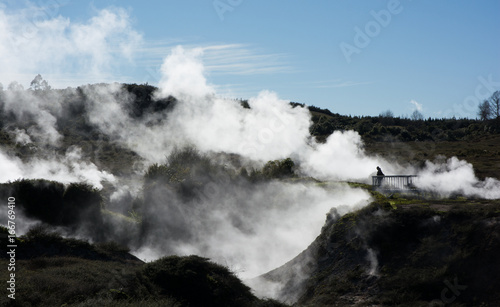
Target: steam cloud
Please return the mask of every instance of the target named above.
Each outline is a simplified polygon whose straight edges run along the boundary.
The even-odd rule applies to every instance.
[[[500,181],[494,178],[487,178],[482,182],[475,176],[472,164],[469,163],[464,160],[460,160],[456,157],[452,157],[444,161],[443,157],[435,162],[426,161],[426,166],[419,174],[420,178],[416,183],[419,188],[437,193],[445,197],[455,194],[461,194],[469,196],[479,197],[489,199],[500,199]]]
[[[284,263],[303,250],[318,235],[325,218],[325,214],[331,207],[339,207],[341,212],[345,213],[367,204],[370,199],[369,194],[361,190],[349,189],[343,186],[327,190],[323,188],[299,184],[274,182],[255,186],[228,183],[212,185],[201,201],[186,203],[179,196],[164,190],[148,199],[148,215],[159,215],[158,220],[152,223],[156,230],[144,238],[148,243],[138,251],[138,256],[147,259],[155,259],[166,253],[172,253],[185,255],[194,254],[206,255],[233,268],[244,278],[254,277],[270,270]],[[156,226],[162,223],[170,225],[162,228]],[[168,207],[159,199],[168,201]]]
[[[81,148],[73,146],[69,148],[64,156],[55,156],[51,159],[35,158],[26,163],[15,157],[10,157],[0,150],[0,182],[4,182],[11,181],[23,178],[30,179],[45,179],[57,181],[67,184],[73,182],[85,182],[91,184],[99,189],[103,188],[102,182],[108,182],[112,183],[116,181],[115,176],[105,171],[99,170],[96,165],[83,159],[81,152]]]
[[[130,117],[126,111],[126,105],[130,98],[123,94],[118,86],[99,87],[97,91],[87,92],[90,121],[106,133],[138,153],[149,163],[164,162],[165,157],[173,148],[193,145],[202,152],[221,152],[238,154],[258,165],[266,161],[293,156],[306,163],[307,155],[312,155],[312,149],[308,144],[313,141],[309,135],[310,117],[307,109],[295,108],[272,92],[264,91],[248,101],[250,109],[243,108],[233,100],[218,98],[204,76],[200,57],[202,53],[201,49],[187,51],[178,46],[166,59],[162,67],[164,75],[156,98],[176,97],[178,102],[173,110],[164,114],[152,114],[138,120]],[[332,190],[307,185],[276,182],[256,188],[245,185],[221,184],[216,182],[202,203],[186,204],[182,197],[168,190],[155,191],[156,195],[147,197],[147,214],[158,217],[151,227],[155,229],[155,233],[148,233],[136,255],[145,259],[154,259],[167,253],[186,254],[203,254],[236,267],[244,277],[254,277],[283,263],[302,250],[318,235],[326,213],[333,207],[343,206],[343,213],[367,204],[370,198],[366,192],[345,186]],[[171,225],[162,228],[157,225]]]
[[[34,92],[28,91],[6,91],[3,103],[3,112],[10,112],[12,116],[16,117],[17,121],[24,122],[34,121],[36,125],[32,126],[30,132],[23,131],[16,128],[15,132],[17,141],[27,143],[31,142],[31,136],[42,144],[57,145],[61,137],[55,126],[56,122],[56,117],[59,113],[61,101],[57,95],[53,95],[38,97]]]

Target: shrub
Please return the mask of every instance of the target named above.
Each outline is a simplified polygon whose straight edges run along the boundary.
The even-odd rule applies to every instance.
[[[146,182],[150,182],[156,180],[165,180],[168,182],[172,176],[170,169],[166,165],[162,165],[155,163],[148,168],[144,176]]]
[[[13,182],[13,194],[16,198],[17,204],[24,209],[25,213],[28,217],[35,218],[47,223],[54,225],[60,225],[62,220],[64,185],[57,182],[40,179],[36,180],[21,180]]]
[[[164,295],[169,295],[190,306],[248,306],[257,300],[251,293],[249,288],[245,285],[231,272],[227,268],[197,256],[182,257],[176,256],[172,256],[162,258],[146,265],[142,272],[143,276],[150,281],[158,288],[160,293]]]
[[[50,231],[48,227],[47,226],[42,224],[38,224],[30,228],[26,234],[25,235],[26,239],[30,241],[38,240],[47,241],[58,241],[62,240],[62,237],[59,233]]]
[[[281,178],[292,177],[295,175],[294,170],[295,165],[292,159],[289,158],[281,160],[276,160],[267,162],[262,171],[263,175],[267,178]]]
[[[64,207],[62,213],[62,225],[73,225],[78,223],[83,220],[88,221],[92,221],[93,223],[102,224],[102,217],[100,212],[102,199],[99,191],[89,184],[81,183],[71,183],[66,189],[63,196]]]
[[[149,167],[145,174],[145,183],[148,184],[154,181],[157,181],[165,183],[180,183],[186,180],[206,175],[211,175],[216,169],[216,167],[207,156],[200,154],[193,146],[181,149],[175,149],[167,158],[166,164],[154,164]]]
[[[127,253],[131,250],[129,248],[113,241],[108,241],[110,242],[99,243],[95,245],[97,250],[106,254],[123,253]]]
[[[102,229],[103,223],[101,212],[101,207],[102,199],[100,191],[88,184],[82,183],[74,183],[70,184],[66,187],[62,184],[58,182],[41,179],[37,179],[27,180],[25,179],[2,185],[0,194],[5,194],[8,190],[8,195],[16,198],[16,203],[17,209],[22,210],[27,217],[38,220],[45,224],[53,226],[62,226],[67,227],[71,231],[86,231],[89,236],[96,240],[102,240],[103,232],[96,229]]]

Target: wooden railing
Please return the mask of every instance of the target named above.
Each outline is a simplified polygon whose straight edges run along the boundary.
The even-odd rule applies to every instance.
[[[377,190],[394,191],[416,191],[418,190],[414,184],[417,179],[417,175],[394,175],[390,176],[372,176],[372,187]]]

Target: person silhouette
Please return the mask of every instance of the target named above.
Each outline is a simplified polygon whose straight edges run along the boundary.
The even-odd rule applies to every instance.
[[[383,178],[385,175],[382,171],[380,167],[378,165],[377,167],[377,178],[378,176],[377,181],[377,186],[381,186],[383,179]]]
[[[385,176],[380,167],[378,165],[377,168],[377,176]]]

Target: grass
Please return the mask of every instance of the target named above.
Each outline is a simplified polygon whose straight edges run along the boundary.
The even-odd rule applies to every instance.
[[[411,142],[369,142],[365,144],[366,151],[372,154],[377,154],[388,159],[393,159],[398,163],[402,165],[423,166],[426,160],[432,161],[441,156],[449,158],[455,156],[472,164],[478,178],[483,179],[486,177],[500,178],[500,143],[500,134],[481,136],[473,140],[435,142],[431,141]]]
[[[91,260],[74,257],[41,257],[30,260],[16,260],[16,302],[21,306],[60,306],[64,304],[74,304],[83,302],[92,297],[97,298],[107,297],[110,289],[118,289],[123,287],[127,280],[133,277],[141,266],[109,261]],[[0,305],[5,306],[9,299],[3,296],[0,299]],[[7,268],[7,260],[1,259],[0,265]],[[3,281],[6,277],[6,270],[2,270],[0,274]]]
[[[133,211],[129,212],[129,213],[128,217],[120,213],[105,209],[102,209],[101,212],[104,217],[108,216],[111,218],[113,218],[123,222],[125,222],[131,226],[132,226],[136,224],[140,224],[141,220],[140,216],[137,212]]]

